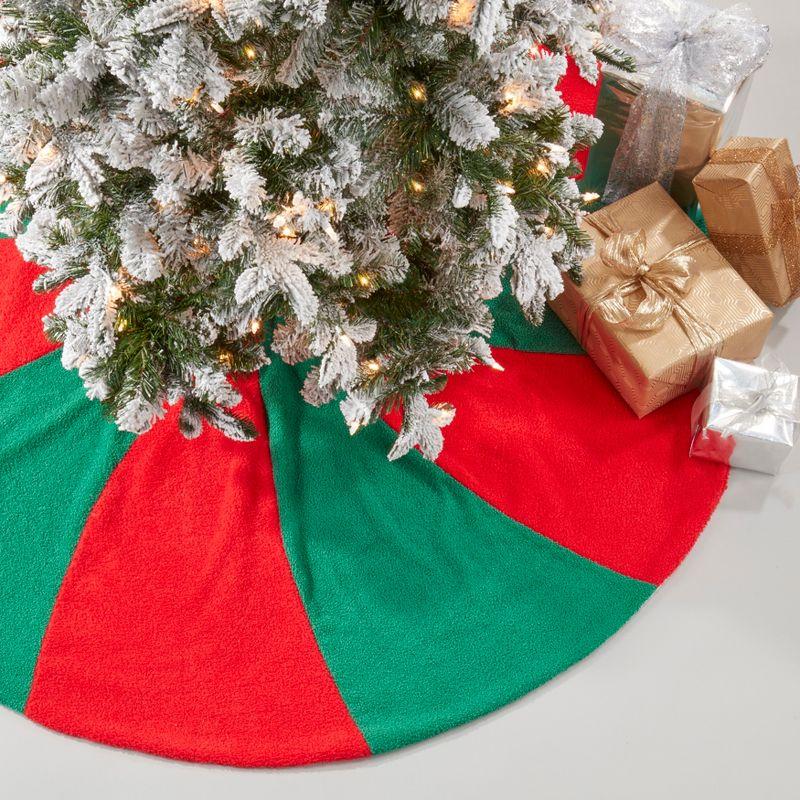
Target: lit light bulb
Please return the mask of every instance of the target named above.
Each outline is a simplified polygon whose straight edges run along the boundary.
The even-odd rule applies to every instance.
[[[260,335],[263,330],[263,321],[259,318],[255,318],[251,323],[250,328],[250,332],[254,335]]]
[[[252,61],[256,59],[258,55],[258,52],[254,46],[250,44],[244,45],[243,52],[247,59]]]
[[[198,258],[208,255],[211,251],[208,241],[202,235],[196,235],[193,240],[192,243],[195,249],[193,255]]]
[[[109,303],[112,307],[116,306],[116,303],[124,297],[124,293],[121,287],[117,284],[112,284],[108,292],[108,299]]]
[[[547,158],[541,157],[536,163],[532,169],[532,172],[538,174],[542,176],[549,177],[551,173],[552,167],[551,163]]]
[[[449,9],[448,18],[448,23],[454,27],[465,27],[470,25],[476,8],[476,4],[475,0],[455,0]]]
[[[362,362],[362,368],[367,374],[374,375],[378,374],[381,370],[382,365],[379,359],[372,359]]]
[[[209,101],[209,105],[217,114],[221,115],[225,115],[225,110],[223,106],[219,103],[215,101]]]
[[[372,284],[372,280],[370,276],[364,273],[360,273],[357,277],[357,280],[360,285],[365,288],[369,288]]]
[[[333,200],[328,197],[319,203],[318,208],[319,210],[332,216],[336,210],[336,206]]]
[[[503,104],[502,112],[508,114],[512,113],[522,105],[522,97],[518,89],[512,87],[508,87],[503,92]]]
[[[498,181],[498,189],[503,193],[508,195],[512,195],[516,194],[516,189],[511,181]]]
[[[415,193],[420,194],[424,192],[426,187],[424,183],[420,179],[412,178],[409,182],[409,188]]]
[[[592,204],[600,199],[600,195],[595,192],[587,192],[582,195],[582,199],[585,204]]]
[[[291,239],[297,238],[297,231],[292,225],[286,224],[281,227],[278,235],[282,238]]]
[[[44,145],[41,149],[38,154],[38,158],[44,161],[49,161],[54,159],[58,152],[55,146],[52,141],[51,141]]]
[[[415,102],[422,103],[427,102],[427,91],[425,86],[421,82],[415,81],[409,86],[409,95]]]
[[[233,366],[234,360],[233,354],[230,351],[224,350],[218,354],[218,361],[224,366],[229,369]]]
[[[124,333],[128,329],[129,325],[128,321],[123,317],[121,317],[116,320],[115,327],[116,332],[120,333]]]

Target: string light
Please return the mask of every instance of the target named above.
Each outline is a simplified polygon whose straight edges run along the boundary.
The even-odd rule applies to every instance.
[[[319,203],[318,208],[319,210],[332,216],[336,210],[336,205],[332,199],[327,198]]]
[[[475,0],[456,0],[449,9],[448,18],[448,23],[454,27],[466,27],[471,23],[475,10],[476,5]]]
[[[119,317],[115,324],[115,329],[117,333],[124,333],[128,329],[129,325],[128,320],[123,317]]]
[[[246,44],[243,49],[243,52],[246,58],[251,61],[255,60],[258,56],[258,52],[254,46],[250,44]]]
[[[426,188],[425,184],[420,180],[416,178],[412,178],[409,182],[409,188],[415,193],[420,194],[424,192]]]
[[[207,240],[203,236],[199,235],[194,238],[192,242],[194,249],[192,255],[196,258],[200,258],[209,255],[211,251],[211,248]]]
[[[364,273],[360,273],[357,277],[357,283],[364,288],[369,288],[372,284],[372,280],[370,276]]]
[[[119,285],[115,283],[109,288],[108,295],[108,301],[110,307],[115,308],[117,303],[123,298],[124,294],[123,290]]]
[[[422,103],[426,102],[428,98],[426,87],[421,82],[415,81],[409,86],[409,95],[415,102]]]
[[[210,108],[220,115],[224,115],[225,111],[224,107],[219,103],[215,101],[210,101],[209,104]]]
[[[506,114],[511,114],[523,104],[523,96],[520,90],[514,87],[507,87],[503,92],[503,103],[502,112]]]
[[[582,195],[582,199],[585,204],[591,204],[596,202],[600,199],[600,195],[595,192],[587,192]]]
[[[531,172],[547,177],[551,176],[552,164],[547,158],[541,157],[536,163],[532,169]]]
[[[40,149],[39,153],[37,157],[43,161],[50,161],[56,157],[58,151],[52,141],[50,141]]]
[[[220,363],[228,369],[232,368],[234,361],[234,356],[229,350],[223,350],[219,352],[217,359]]]
[[[378,374],[381,370],[382,366],[380,360],[376,359],[371,359],[363,362],[362,364],[362,368],[366,373],[370,375],[374,375]]]
[[[498,181],[498,187],[503,193],[508,195],[512,195],[516,194],[516,189],[511,181]]]
[[[291,225],[287,224],[280,227],[279,234],[280,238],[289,239],[293,239],[297,238],[297,230]]]
[[[250,332],[255,336],[259,336],[262,332],[264,327],[263,322],[260,318],[255,318],[251,323],[250,328]]]

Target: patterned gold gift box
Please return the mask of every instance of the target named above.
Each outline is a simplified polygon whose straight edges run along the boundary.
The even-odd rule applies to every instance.
[[[653,184],[585,218],[584,227],[596,244],[596,255],[584,261],[581,285],[568,280],[564,292],[550,305],[638,416],[642,417],[704,382],[715,355],[749,362],[759,356],[772,323],[772,313],[659,184]]]
[[[746,138],[738,137],[712,155],[712,160],[695,179],[695,185],[712,241],[764,301],[774,306],[783,306],[800,295],[800,184],[788,143],[785,139]]]

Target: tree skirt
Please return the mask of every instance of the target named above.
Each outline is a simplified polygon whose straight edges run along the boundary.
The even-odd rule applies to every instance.
[[[27,289],[36,268],[23,263],[11,241],[2,241],[0,251],[4,287],[0,295],[0,562],[0,702],[46,726],[92,740],[177,758],[237,765],[288,765],[366,756],[406,745],[488,713],[537,687],[587,655],[618,629],[677,567],[706,523],[726,484],[727,468],[687,457],[691,395],[638,421],[554,317],[533,331],[504,296],[494,305],[499,324],[493,339],[504,373],[484,368],[453,380],[443,396],[459,408],[437,465],[415,455],[388,463],[394,418],[349,437],[336,406],[314,409],[298,398],[303,371],[277,363],[240,381],[244,411],[257,421],[261,437],[254,443],[233,443],[210,429],[194,442],[181,438],[174,413],[138,440],[117,430],[85,396],[77,375],[64,370],[39,329],[48,301],[32,298]]]

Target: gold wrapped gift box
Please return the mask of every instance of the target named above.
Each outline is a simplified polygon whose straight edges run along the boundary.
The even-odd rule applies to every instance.
[[[800,185],[788,143],[785,139],[739,138],[734,139],[714,154],[711,161],[694,180],[712,241],[762,299],[771,305],[782,306],[800,295]]]
[[[564,292],[550,304],[560,318],[640,418],[703,383],[715,355],[749,362],[760,354],[772,322],[772,313],[659,184],[653,184],[585,218],[584,227],[595,242],[597,254],[584,262],[582,284],[567,280]]]

